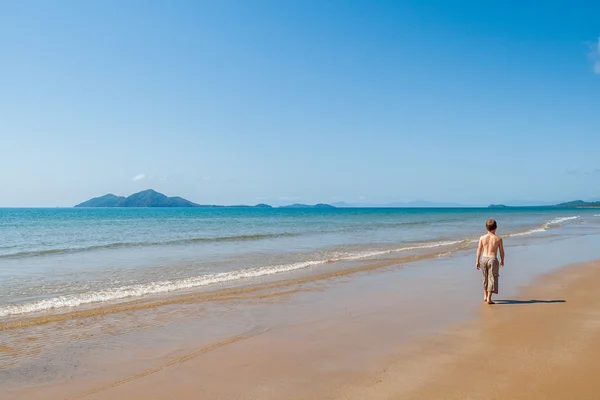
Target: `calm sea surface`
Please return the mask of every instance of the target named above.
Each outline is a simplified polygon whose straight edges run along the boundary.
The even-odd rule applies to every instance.
[[[439,249],[440,254],[451,251],[458,245],[471,242],[484,232],[485,219],[493,217],[499,221],[499,233],[512,239],[542,235],[562,226],[576,224],[600,225],[600,210],[541,208],[478,209],[282,209],[226,208],[126,209],[0,209],[0,317],[21,315],[196,288],[211,287],[224,283],[243,283],[249,280],[304,269],[317,270],[326,263],[361,259],[406,251]]]

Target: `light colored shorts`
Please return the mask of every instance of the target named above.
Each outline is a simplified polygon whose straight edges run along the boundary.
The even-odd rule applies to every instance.
[[[498,295],[499,277],[499,260],[495,257],[483,257],[480,262],[481,269],[483,274],[483,287],[485,291],[491,292]]]

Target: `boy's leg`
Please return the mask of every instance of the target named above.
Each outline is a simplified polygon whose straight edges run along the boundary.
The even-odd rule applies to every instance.
[[[486,269],[485,263],[481,263],[480,269],[482,273],[482,277],[483,279],[482,283],[484,295],[484,302],[487,302],[487,278]]]
[[[498,289],[499,265],[498,260],[494,259],[491,263],[491,267],[488,272],[488,276],[489,280],[488,285],[488,290],[490,290],[488,293],[488,297],[487,304],[496,304],[492,300],[493,293],[498,293]]]
[[[488,303],[489,299],[490,292],[488,291],[489,287],[489,275],[491,272],[488,264],[487,259],[483,259],[483,261],[481,265],[481,269],[483,276],[483,282],[484,302]]]

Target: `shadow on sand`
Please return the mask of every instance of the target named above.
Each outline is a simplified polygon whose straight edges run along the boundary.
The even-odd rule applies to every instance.
[[[567,300],[559,300],[498,300],[494,299],[495,303],[499,305],[518,304],[527,304],[546,303],[565,303],[566,301]]]

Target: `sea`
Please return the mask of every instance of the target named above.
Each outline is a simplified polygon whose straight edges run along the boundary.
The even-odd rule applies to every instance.
[[[600,227],[600,210],[540,207],[487,209],[483,208],[334,208],[330,209],[256,208],[235,208],[130,208],[0,209],[0,318],[17,318],[139,299],[193,290],[210,290],[221,285],[245,285],[267,279],[284,279],[295,271],[317,272],[338,262],[342,269],[345,262],[424,251],[442,257],[474,245],[481,234],[485,233],[485,220],[495,218],[507,246],[522,240],[551,235],[565,226]]]

